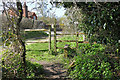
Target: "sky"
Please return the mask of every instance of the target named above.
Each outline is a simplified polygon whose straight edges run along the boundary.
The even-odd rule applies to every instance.
[[[64,7],[56,8],[57,7],[53,8],[52,8],[51,12],[50,10],[51,14],[49,14],[49,16],[53,14],[54,13],[56,17],[60,17],[64,16],[65,12],[66,11]],[[35,1],[33,0],[24,0],[28,2],[26,3],[28,7],[28,10],[36,13],[37,15],[38,16],[37,12],[38,14],[39,10],[38,12],[35,10],[33,10],[31,9],[38,5],[34,4],[27,3],[30,1]],[[48,3],[47,8],[49,8],[53,6],[51,5],[50,0],[46,0]],[[3,6],[0,6],[0,12],[1,14],[2,7]],[[0,5],[2,4],[1,0],[0,1]]]
[[[60,17],[64,16],[65,12],[66,11],[64,7],[57,8],[55,7],[53,8],[52,8],[51,12],[50,10],[51,14],[55,12],[56,17]],[[33,10],[31,9],[38,5],[34,4],[27,3],[28,9],[28,10],[32,11],[31,10],[37,13],[37,11],[35,10]],[[47,8],[51,8],[52,6],[50,2],[50,0],[47,0],[48,6],[47,4]],[[50,15],[50,14],[49,13],[49,15]]]

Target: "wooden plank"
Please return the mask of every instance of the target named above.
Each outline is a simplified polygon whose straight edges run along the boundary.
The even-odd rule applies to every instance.
[[[35,41],[29,42],[31,41],[27,41],[24,43],[49,43],[49,41]]]
[[[76,42],[76,40],[55,40],[58,42]],[[83,41],[78,41],[78,43],[83,43]]]
[[[72,34],[64,34],[58,33],[55,35],[76,35],[76,33]],[[78,33],[80,36],[80,34],[85,35],[84,33]]]
[[[49,31],[46,29],[26,29],[23,31]]]

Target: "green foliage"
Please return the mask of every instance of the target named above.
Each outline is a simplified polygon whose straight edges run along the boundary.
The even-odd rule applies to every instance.
[[[97,60],[97,59],[91,58],[96,56],[84,55],[83,55],[81,56],[77,56],[76,59],[75,65],[76,63],[76,65],[73,71],[71,71],[70,75],[74,78],[79,79],[84,78],[88,79],[86,78],[111,78],[112,76],[112,71],[110,69],[111,67],[109,63],[108,62],[104,62],[104,60],[100,61],[102,62],[98,61]]]
[[[111,45],[118,43],[118,41],[120,38],[119,34],[120,32],[120,26],[119,28],[120,24],[119,21],[120,9],[119,11],[120,6],[120,2],[116,2],[112,3],[114,2],[107,3],[109,2],[103,3],[98,3],[90,2],[84,3],[78,2],[76,3],[77,7],[82,11],[78,13],[78,15],[82,14],[83,15],[82,24],[78,24],[82,26],[83,26],[82,29],[84,32],[88,34],[88,37],[92,43],[93,42],[95,41],[99,43],[106,43],[104,44],[108,43],[113,44]],[[64,6],[64,7],[71,8],[69,7],[74,6],[74,3],[72,2],[63,2]],[[76,14],[75,12],[69,11],[69,13]],[[81,23],[81,21],[78,22]]]
[[[88,54],[92,55],[90,54],[103,53],[105,49],[106,48],[102,45],[100,44],[96,44],[90,45],[92,44],[86,44],[83,43],[79,44],[79,49],[78,47],[79,53],[84,54],[82,53],[90,55]],[[79,54],[78,53],[78,55],[79,55]]]
[[[76,80],[78,79],[78,80],[82,78],[88,79],[89,78],[97,78],[95,79],[102,78],[100,79],[109,78],[113,78],[117,76],[118,75],[117,72],[118,71],[120,70],[119,63],[120,60],[112,58],[113,57],[107,57],[109,56],[104,54],[105,48],[106,47],[101,44],[88,44],[80,43],[77,51],[77,57],[76,55],[73,59],[71,58],[67,58],[65,59],[63,54],[60,54],[64,52],[64,50],[59,49],[58,51],[59,53],[57,56],[49,54],[49,52],[43,51],[36,51],[39,50],[45,50],[43,49],[47,50],[48,48],[48,44],[46,43],[35,43],[37,44],[33,44],[27,45],[27,49],[34,50],[32,51],[27,51],[27,55],[26,56],[28,60],[33,59],[37,60],[38,61],[44,60],[45,61],[54,61],[58,60],[62,62],[64,65],[64,67],[68,68],[71,61],[75,59],[76,63],[75,61],[74,67],[71,68],[70,66],[69,71],[69,77],[70,77]],[[64,47],[65,44],[70,44],[70,47],[76,47],[75,43],[58,43],[57,46],[60,47]],[[65,36],[58,40],[72,40],[71,36],[67,36],[67,37]],[[32,78],[34,76],[34,73],[33,73],[31,74]],[[70,51],[69,54],[73,54],[74,53]],[[52,50],[53,48],[53,40],[52,42]],[[33,76],[32,75],[33,74]]]
[[[6,55],[8,54],[3,54],[2,59],[3,63],[2,64],[3,71],[2,69],[2,77],[4,78],[8,77],[6,78],[13,78],[15,75],[15,77],[19,77],[19,78],[25,75],[23,74],[25,73],[20,73],[24,71],[24,69],[22,65],[22,61],[20,57],[18,56],[21,56],[16,54],[13,56],[11,56],[15,53],[9,53],[11,54]],[[6,65],[3,64],[8,64]]]
[[[98,79],[111,78],[115,78],[116,74],[117,75],[116,71],[119,70],[119,62],[120,60],[109,57],[107,57],[109,56],[104,54],[105,47],[99,44],[92,44],[94,45],[86,44],[80,44],[79,47],[80,53],[78,53],[78,55],[74,58],[75,60],[75,64],[74,64],[75,66],[71,68],[69,68],[68,73],[69,71],[69,75],[71,78],[78,79],[78,80],[83,78],[84,79],[93,78]]]
[[[15,3],[3,2],[4,12],[5,12],[2,19],[3,20],[2,23],[1,28],[2,26],[2,33],[3,49],[2,58],[3,76],[1,77],[6,78],[4,77],[11,78],[15,77],[18,78],[25,77],[25,64],[24,66],[25,60],[25,48],[24,43],[20,37],[20,24],[22,17],[22,6],[21,2],[18,1],[18,3],[17,1],[15,5]],[[14,8],[16,5],[16,13],[17,11],[19,15],[12,17],[11,18],[9,12],[11,9],[14,13]]]

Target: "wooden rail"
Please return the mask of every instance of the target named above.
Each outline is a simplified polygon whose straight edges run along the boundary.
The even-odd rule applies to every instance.
[[[45,29],[24,29],[24,35],[27,30],[27,32],[30,31],[49,31],[49,41],[26,41],[26,43],[49,43],[49,52],[51,52],[51,26],[49,26],[49,30]]]
[[[64,47],[55,47],[58,49],[64,49]],[[76,49],[76,47],[72,47],[71,49]]]
[[[71,40],[56,40],[56,42],[76,42],[77,41],[79,43],[83,43],[83,41]]]
[[[49,31],[46,29],[26,29],[23,31]]]
[[[56,33],[56,35],[76,35],[77,33],[71,34],[66,34]],[[79,33],[77,34],[80,35],[81,34],[86,35],[83,33]]]
[[[49,43],[49,41],[31,41],[33,42],[29,41],[26,41],[26,43]]]

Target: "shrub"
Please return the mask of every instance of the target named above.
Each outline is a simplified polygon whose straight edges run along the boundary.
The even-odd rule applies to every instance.
[[[101,78],[101,79],[108,78],[115,78],[116,74],[117,76],[116,71],[118,71],[120,69],[119,66],[119,60],[114,59],[110,57],[109,58],[107,54],[106,56],[103,52],[104,52],[104,47],[102,45],[98,44],[91,45],[89,44],[80,44],[79,46],[79,50],[83,50],[74,58],[75,60],[74,67],[70,67],[68,71],[69,73],[69,77],[73,78],[74,79],[78,79],[85,78],[83,79],[94,78],[96,79]]]

